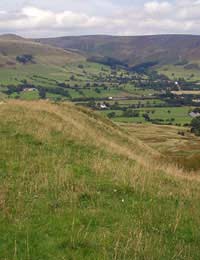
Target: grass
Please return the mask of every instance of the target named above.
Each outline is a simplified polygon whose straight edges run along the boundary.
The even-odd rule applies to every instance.
[[[63,66],[68,63],[79,61],[83,61],[84,59],[82,56],[68,51],[65,51],[61,49],[37,43],[30,40],[26,40],[22,38],[12,38],[6,39],[1,37],[0,40],[0,46],[1,50],[0,61],[1,68],[4,67],[15,67],[17,63],[16,61],[16,57],[19,56],[26,54],[29,54],[33,56],[35,62],[40,65],[48,65]]]
[[[165,75],[171,79],[177,80],[179,78],[183,78],[188,81],[198,81],[200,80],[200,76],[199,71],[198,69],[194,69],[188,70],[190,69],[185,69],[184,66],[166,65],[164,66],[159,68],[158,71],[160,73]]]
[[[147,144],[164,155],[168,157],[167,161],[171,162],[172,161],[176,163],[181,167],[183,167],[187,170],[200,170],[200,138],[195,136],[191,133],[189,128],[184,127],[168,126],[164,126],[149,124],[141,124],[143,125],[135,124],[124,124],[120,126],[122,126],[135,136],[143,142]],[[183,132],[184,136],[180,135],[179,132]]]
[[[108,120],[86,109],[76,107],[71,104],[53,104],[46,102],[10,101],[0,105],[0,176],[1,180],[0,199],[0,259],[148,259],[198,259],[200,254],[199,240],[200,236],[199,221],[200,208],[199,201],[200,197],[199,178],[197,174],[185,173],[172,165],[159,164],[160,154],[148,147],[128,131],[114,124]]]
[[[188,91],[190,90],[184,90],[186,91],[182,90],[180,91],[172,91],[173,94],[178,95],[198,95],[196,96],[200,95],[200,90],[192,90]]]
[[[191,118],[189,115],[189,113],[192,108],[193,107],[188,107],[186,106],[182,107],[154,107],[134,109],[140,112],[140,116],[138,117],[124,117],[122,111],[116,110],[111,110],[101,111],[100,113],[104,114],[105,115],[109,114],[111,112],[115,112],[117,116],[112,119],[117,122],[129,123],[133,122],[134,123],[138,122],[139,123],[144,123],[145,121],[143,116],[143,114],[148,113],[149,113],[150,118],[155,120],[162,119],[162,123],[165,124],[169,123],[176,124],[182,124],[180,125],[188,124],[191,122]],[[175,120],[171,121],[172,117]]]
[[[36,64],[28,65],[20,65],[15,68],[1,68],[0,71],[0,81],[2,85],[14,84],[15,85],[19,84],[22,80],[27,80],[28,82],[29,83],[38,85],[47,86],[51,85],[55,86],[55,80],[61,80],[65,78],[67,79],[66,74],[61,67],[57,66],[52,66],[50,65],[48,66],[40,64],[34,65]],[[58,74],[58,76],[55,75]]]
[[[141,104],[147,106],[163,105],[166,103],[162,100],[158,99],[139,99],[141,100],[135,99],[131,99],[127,100],[121,100],[117,101],[117,102],[119,106],[123,107],[127,107],[131,105],[136,105]],[[108,103],[114,105],[116,101],[108,101],[110,100],[106,101]]]

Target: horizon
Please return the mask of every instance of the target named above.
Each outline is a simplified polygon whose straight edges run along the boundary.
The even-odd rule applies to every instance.
[[[99,37],[97,36],[104,37],[140,37],[149,37],[166,36],[187,36],[200,37],[200,34],[194,34],[190,33],[186,34],[180,33],[170,33],[166,34],[162,33],[154,34],[129,35],[124,35],[100,34],[92,34],[68,35],[63,35],[59,36],[55,35],[54,37],[29,37],[14,33],[10,32],[6,33],[0,33],[0,37],[5,36],[13,36],[20,37],[26,39],[40,39],[57,38],[74,37]]]
[[[24,37],[39,38],[43,37],[45,38],[52,37],[88,35],[102,35],[125,36],[135,36],[169,34],[199,35],[200,13],[200,0],[145,0],[141,1],[137,0],[132,1],[128,0],[123,1],[121,0],[104,0],[100,2],[96,0],[85,0],[87,1],[76,0],[76,4],[69,1],[59,0],[56,3],[47,1],[31,0],[24,1],[22,0],[2,0],[0,4],[0,33],[5,34],[10,33],[22,35]]]

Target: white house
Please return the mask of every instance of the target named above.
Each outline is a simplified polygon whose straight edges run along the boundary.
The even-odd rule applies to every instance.
[[[27,92],[37,91],[37,89],[35,88],[26,88],[22,91]]]
[[[196,103],[200,103],[200,99],[193,99],[192,101]]]
[[[108,107],[104,104],[101,104],[100,107],[102,109],[106,109]]]
[[[192,112],[191,111],[189,115],[193,118],[200,117],[200,113],[196,112],[198,113]]]

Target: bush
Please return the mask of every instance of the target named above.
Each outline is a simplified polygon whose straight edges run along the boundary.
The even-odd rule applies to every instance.
[[[139,111],[130,109],[126,110],[123,112],[123,117],[139,117]]]
[[[109,112],[107,116],[110,118],[112,118],[116,117],[116,113],[114,112],[110,112],[110,114]]]
[[[19,61],[17,62],[25,64],[28,63],[33,63],[33,56],[30,54],[23,54],[25,55],[18,56],[16,57],[16,61]]]
[[[191,123],[192,129],[191,127],[191,132],[198,136],[200,136],[200,117],[197,117],[193,119]]]

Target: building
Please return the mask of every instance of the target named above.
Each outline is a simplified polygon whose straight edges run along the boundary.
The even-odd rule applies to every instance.
[[[37,89],[35,88],[27,88],[23,89],[24,92],[28,92],[37,91]]]
[[[189,115],[193,118],[200,117],[200,113],[198,112],[190,112]]]
[[[107,109],[107,106],[105,104],[101,104],[100,107],[102,109]]]

